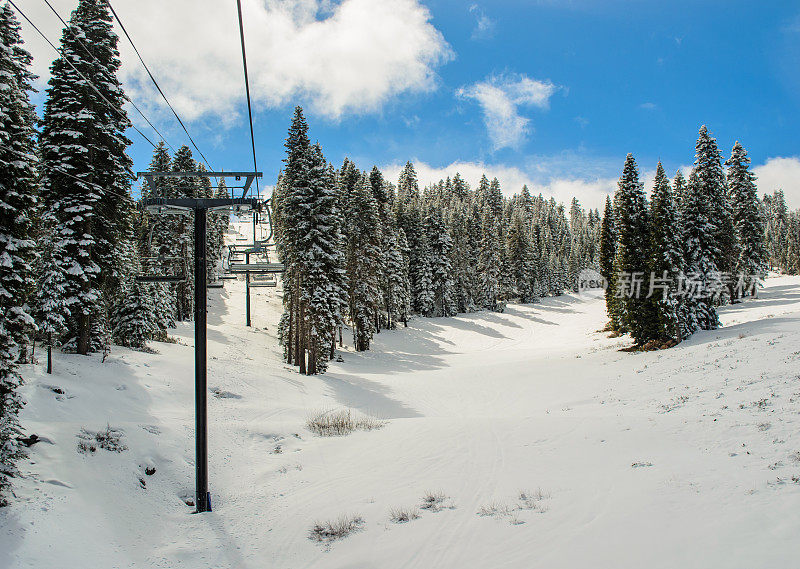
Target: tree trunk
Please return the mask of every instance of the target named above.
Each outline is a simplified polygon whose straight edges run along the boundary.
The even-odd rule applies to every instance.
[[[335,356],[336,333],[335,329],[334,328],[332,335],[331,336],[330,351],[330,355],[329,360],[333,360]]]
[[[293,335],[294,331],[294,303],[290,301],[289,308],[289,322],[287,338],[287,354],[286,359],[287,363],[291,365],[293,362],[293,355],[294,339]]]
[[[77,341],[76,350],[78,354],[87,355],[89,351],[90,339],[90,325],[89,318],[87,315],[83,314],[77,318]]]
[[[309,335],[309,349],[308,368],[307,375],[316,375],[317,373],[316,359],[317,355],[317,344],[316,337],[315,333]]]
[[[299,329],[299,344],[298,348],[299,366],[299,373],[305,375],[307,374],[306,358],[306,346],[307,332],[304,320],[304,306],[302,302],[300,302],[300,317],[298,325]]]
[[[52,333],[48,333],[48,343],[47,366],[47,373],[52,375]]]
[[[339,347],[342,348],[343,346],[343,327],[341,324],[338,328],[339,336]]]

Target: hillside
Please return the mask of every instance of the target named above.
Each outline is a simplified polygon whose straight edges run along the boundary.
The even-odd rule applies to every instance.
[[[618,351],[630,341],[598,333],[605,320],[603,299],[568,295],[532,305],[512,305],[502,314],[484,312],[452,318],[413,319],[407,329],[380,332],[369,352],[356,354],[347,348],[324,376],[302,377],[282,363],[275,336],[281,289],[260,289],[253,306],[253,329],[244,327],[244,283],[235,281],[209,293],[209,414],[211,513],[195,516],[183,500],[193,493],[193,375],[192,326],[183,324],[174,332],[179,344],[154,344],[158,355],[116,348],[103,364],[98,356],[55,355],[55,374],[47,376],[40,365],[25,367],[23,425],[45,439],[32,447],[16,489],[18,501],[0,512],[0,568],[208,567],[223,568],[489,567],[787,567],[797,559],[800,497],[800,386],[797,373],[800,339],[800,277],[769,277],[760,299],[721,309],[723,330],[699,333],[672,350],[637,354]],[[315,411],[347,407],[387,421],[383,428],[342,437],[319,437],[304,427]],[[312,525],[347,514],[363,517],[362,530],[327,547],[308,538]],[[125,451],[78,452],[81,430],[102,431],[120,428]],[[419,510],[420,517],[398,525],[389,520],[392,508],[418,508],[429,491],[447,496],[439,511]]]

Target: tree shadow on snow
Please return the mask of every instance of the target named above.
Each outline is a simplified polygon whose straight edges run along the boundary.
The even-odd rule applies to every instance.
[[[356,409],[382,419],[388,419],[422,417],[420,413],[388,395],[392,391],[387,386],[351,374],[341,373],[328,373],[318,377],[331,389],[334,397],[338,403],[344,406]]]

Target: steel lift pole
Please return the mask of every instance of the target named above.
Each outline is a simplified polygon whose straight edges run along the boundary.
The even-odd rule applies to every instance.
[[[206,281],[207,275],[206,242],[207,208],[197,208],[194,212],[194,249],[195,323],[195,406],[196,458],[196,502],[197,512],[206,512],[211,510],[210,497],[208,490],[207,410],[207,294]]]
[[[198,513],[211,511],[210,495],[208,488],[207,407],[207,290],[206,286],[207,272],[207,212],[211,210],[248,209],[254,212],[261,206],[256,198],[245,198],[250,185],[256,177],[262,177],[261,172],[139,172],[136,178],[225,177],[245,178],[241,198],[150,198],[144,201],[146,208],[155,213],[185,213],[189,211],[194,212],[194,264],[195,372],[195,388],[196,488],[195,505]]]
[[[250,271],[245,272],[246,286],[246,326],[251,328],[251,309],[250,286]],[[249,252],[245,253],[246,259],[245,261],[248,266],[249,264],[250,256]]]

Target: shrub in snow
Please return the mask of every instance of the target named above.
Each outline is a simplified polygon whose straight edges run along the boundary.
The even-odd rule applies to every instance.
[[[129,448],[122,442],[124,432],[120,429],[116,429],[108,426],[105,430],[96,432],[82,428],[80,433],[76,436],[79,438],[78,451],[82,453],[93,453],[100,449],[104,449],[113,452],[121,453]]]
[[[453,509],[456,507],[451,502],[444,503],[449,498],[441,491],[429,491],[424,496],[420,508],[428,511],[437,512],[444,508]]]
[[[321,436],[341,436],[349,434],[357,430],[363,430],[368,431],[380,428],[386,423],[370,416],[353,414],[350,409],[336,411],[324,410],[316,413],[306,421],[306,425],[309,430]]]
[[[412,520],[418,519],[420,516],[419,511],[415,508],[395,508],[390,511],[390,521],[397,523],[406,523]]]
[[[350,515],[348,516],[342,516],[335,520],[328,521],[323,523],[319,522],[315,523],[309,533],[309,539],[323,544],[328,548],[333,541],[343,539],[352,534],[362,530],[365,523],[362,517],[357,515]]]

